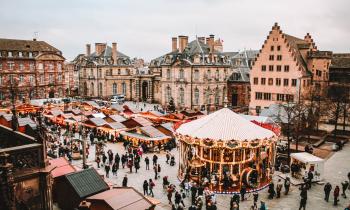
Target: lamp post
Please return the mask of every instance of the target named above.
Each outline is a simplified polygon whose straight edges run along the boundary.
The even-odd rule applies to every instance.
[[[12,118],[11,125],[13,130],[16,131],[18,130],[18,120],[16,110],[16,98],[18,90],[18,78],[15,78],[11,77],[8,82],[10,86],[9,89],[10,96],[11,98],[12,108],[11,110],[12,114]]]
[[[83,169],[89,168],[88,167],[88,165],[86,163],[87,158],[86,157],[86,131],[84,127],[83,126],[83,107],[80,103],[81,115],[81,132],[82,142],[83,158]]]

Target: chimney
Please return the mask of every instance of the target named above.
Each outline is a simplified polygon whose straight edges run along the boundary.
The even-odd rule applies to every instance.
[[[95,43],[95,51],[97,56],[100,56],[105,49],[106,48],[106,44],[104,43]]]
[[[177,49],[177,37],[172,37],[172,52],[176,51]]]
[[[112,44],[112,53],[113,63],[116,64],[117,64],[117,44],[118,43],[114,42]]]
[[[205,44],[205,37],[198,37],[198,41],[204,44]]]
[[[90,44],[86,44],[86,56],[90,56],[91,54],[91,45]]]
[[[214,59],[213,53],[214,51],[214,46],[215,42],[214,39],[214,35],[209,35],[209,41],[210,41],[209,45],[211,57],[211,61],[215,60]]]
[[[183,35],[179,36],[179,51],[181,54],[186,47],[188,43],[188,36],[181,36]]]

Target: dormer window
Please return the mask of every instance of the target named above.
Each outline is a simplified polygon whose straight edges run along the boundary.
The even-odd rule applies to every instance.
[[[32,58],[33,57],[33,53],[31,52],[28,53],[29,58]]]
[[[23,57],[23,53],[22,52],[18,52],[18,56],[21,57]]]
[[[12,57],[13,55],[11,51],[8,52],[8,57]]]

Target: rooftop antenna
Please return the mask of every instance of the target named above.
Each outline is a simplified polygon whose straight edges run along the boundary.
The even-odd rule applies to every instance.
[[[33,41],[36,41],[38,38],[39,32],[37,31],[35,31],[33,35]]]

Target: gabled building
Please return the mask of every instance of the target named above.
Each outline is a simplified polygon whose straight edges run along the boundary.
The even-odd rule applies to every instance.
[[[214,35],[207,37],[199,37],[189,43],[188,36],[172,37],[172,51],[162,56],[151,61],[149,67],[152,72],[158,72],[161,76],[160,85],[158,88],[158,92],[154,94],[154,100],[165,106],[173,98],[177,108],[181,109],[183,108],[207,110],[218,108],[223,106],[224,100],[227,95],[227,78],[232,74],[231,61],[231,57],[237,53],[223,52],[223,45],[221,39],[215,40]]]
[[[276,22],[261,48],[252,68],[250,77],[251,89],[251,94],[249,107],[251,112],[259,114],[261,109],[273,104],[298,101],[306,97],[313,86],[322,91],[327,84],[329,79],[329,66],[331,62],[332,52],[326,51],[319,51],[309,33],[303,38],[298,38],[284,33]]]

